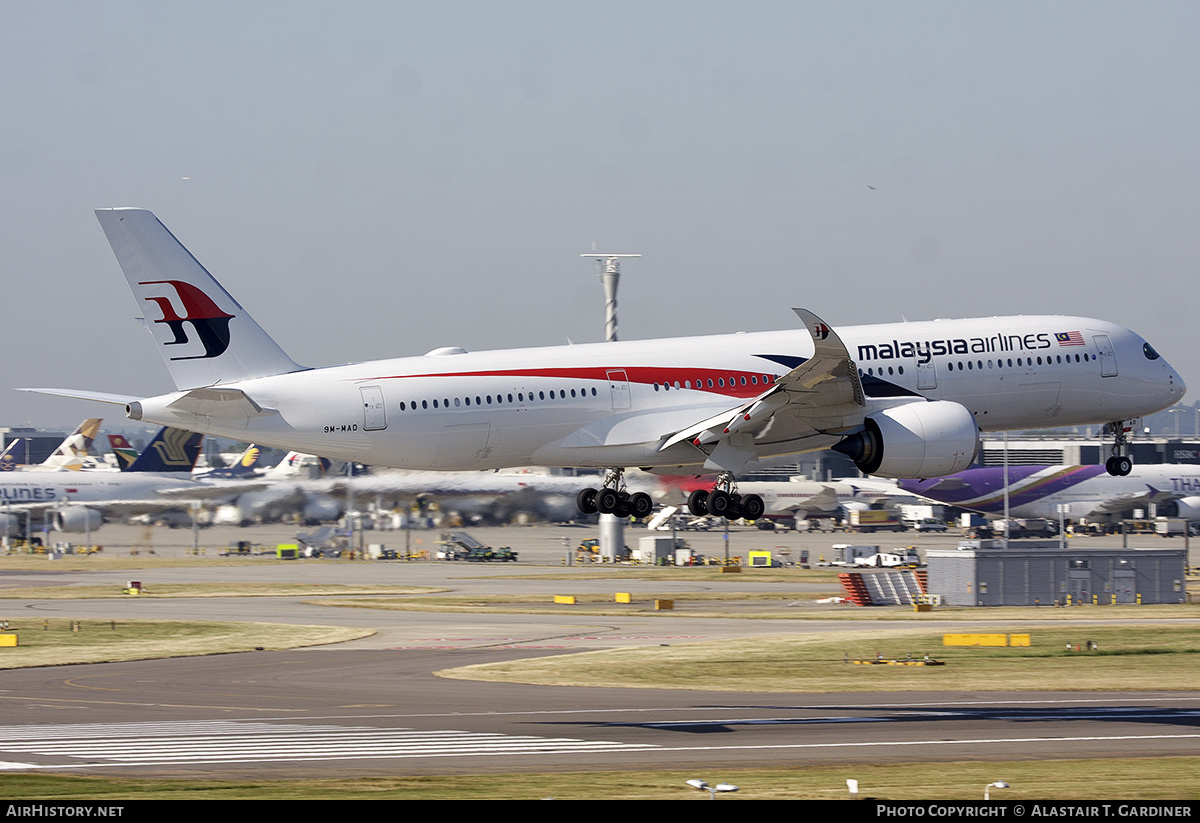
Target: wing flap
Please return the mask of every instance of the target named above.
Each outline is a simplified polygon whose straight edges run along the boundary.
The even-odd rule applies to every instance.
[[[864,415],[864,395],[857,367],[839,336],[815,314],[803,309],[794,309],[813,338],[814,354],[777,380],[770,388],[751,400],[682,429],[664,439],[659,451],[687,442],[707,453],[711,462],[735,472],[740,469],[725,464],[731,462],[754,460],[754,445],[799,441],[824,435],[849,433],[862,423]]]

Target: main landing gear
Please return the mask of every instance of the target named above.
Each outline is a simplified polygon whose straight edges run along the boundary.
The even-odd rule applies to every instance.
[[[654,506],[652,498],[644,492],[630,494],[624,489],[622,469],[609,469],[606,474],[603,489],[585,488],[578,493],[576,500],[579,511],[584,514],[612,514],[622,518],[632,517],[644,518],[650,515]]]
[[[722,474],[712,490],[696,490],[689,496],[687,505],[690,512],[697,517],[708,515],[734,520],[741,518],[756,520],[762,517],[766,507],[760,496],[753,494],[743,496],[735,490],[736,486],[732,474]]]
[[[1108,474],[1112,476],[1127,476],[1131,473],[1133,465],[1131,460],[1125,453],[1128,446],[1128,433],[1132,426],[1127,426],[1125,421],[1115,421],[1107,425],[1114,436],[1114,443],[1111,449],[1112,456],[1107,459],[1105,465]]]

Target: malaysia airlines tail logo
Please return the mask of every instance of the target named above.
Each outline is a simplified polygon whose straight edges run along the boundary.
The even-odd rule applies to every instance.
[[[140,286],[167,285],[174,289],[183,309],[182,316],[177,312],[170,298],[164,296],[143,298],[148,302],[156,302],[164,317],[153,322],[166,324],[175,337],[163,345],[177,345],[189,343],[191,339],[185,328],[185,323],[190,323],[199,341],[204,346],[204,353],[169,358],[173,360],[208,359],[218,357],[226,351],[230,341],[229,322],[234,316],[224,312],[200,289],[186,282],[174,280],[138,282]]]
[[[825,340],[829,335],[831,330],[825,323],[818,323],[813,326],[812,333],[814,337],[819,340]]]

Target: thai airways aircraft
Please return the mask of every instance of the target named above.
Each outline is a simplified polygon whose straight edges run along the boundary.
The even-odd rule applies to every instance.
[[[1102,467],[1061,465],[1037,466],[1022,465],[1009,467],[1009,511],[1014,518],[1057,518],[1059,504],[1068,504],[1067,519],[1095,518],[1117,514],[1154,503],[1159,505],[1159,513],[1195,521],[1200,520],[1200,465],[1159,464],[1136,467],[1128,476],[1112,477]],[[976,467],[947,477],[927,480],[900,480],[901,489],[931,500],[988,514],[1004,514],[1004,467]]]
[[[150,211],[107,208],[96,213],[178,390],[154,398],[60,389],[38,391],[125,405],[127,417],[334,458],[398,468],[453,470],[530,466],[607,468],[604,487],[579,492],[581,510],[646,516],[654,505],[648,495],[624,491],[623,468],[635,465],[668,474],[719,472],[716,487],[696,503],[712,515],[760,517],[760,497],[736,498],[735,477],[758,459],[831,447],[847,454],[869,475],[917,478],[950,474],[968,467],[977,453],[979,431],[1116,422],[1111,471],[1126,471],[1125,422],[1168,407],[1182,398],[1186,387],[1177,373],[1142,337],[1116,324],[1081,317],[1021,316],[833,328],[807,310],[795,309],[804,329],[782,331],[476,352],[441,347],[420,356],[314,369],[296,364]]]

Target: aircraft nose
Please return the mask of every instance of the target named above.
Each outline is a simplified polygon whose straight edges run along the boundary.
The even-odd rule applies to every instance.
[[[1186,393],[1187,388],[1185,383],[1174,367],[1164,361],[1167,394],[1173,403],[1182,399]]]

